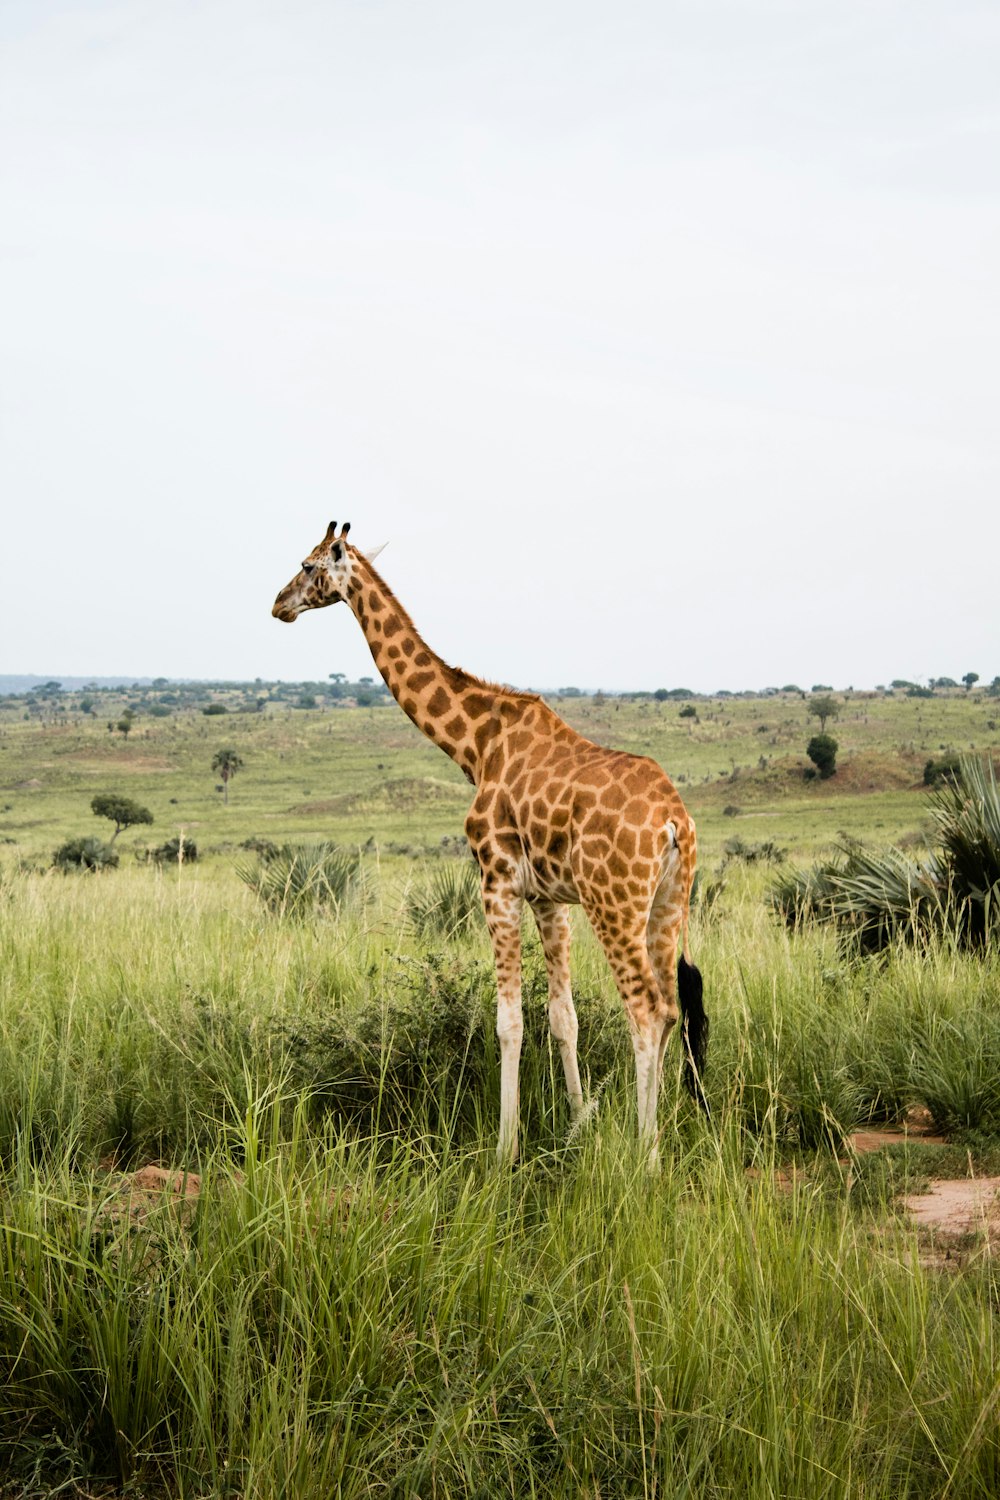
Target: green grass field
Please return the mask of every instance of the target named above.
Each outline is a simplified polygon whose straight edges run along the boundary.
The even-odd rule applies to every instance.
[[[1000,954],[964,954],[945,941],[859,963],[822,929],[788,933],[765,907],[768,868],[730,861],[717,899],[696,904],[691,935],[712,1019],[707,1126],[678,1087],[679,1049],[671,1045],[661,1099],[662,1171],[649,1178],[635,1150],[631,1046],[606,964],[584,922],[576,921],[573,969],[589,1115],[573,1132],[546,1026],[543,962],[526,927],[521,1166],[495,1170],[498,1072],[489,943],[475,924],[453,940],[416,931],[409,896],[442,867],[441,840],[459,836],[470,789],[393,706],[139,719],[128,740],[70,712],[40,723],[0,710],[0,869],[0,1493],[18,1496],[625,1496],[994,1497],[1000,1488],[1000,1275],[985,1237],[939,1253],[902,1213],[900,1195],[928,1178],[1000,1170]],[[823,784],[802,781],[810,723],[800,698],[698,700],[698,721],[679,718],[677,703],[571,700],[566,715],[589,736],[655,755],[680,783],[696,817],[708,878],[734,833],[812,858],[843,829],[880,841],[919,833],[926,821],[922,766],[942,749],[997,748],[996,700],[964,695],[925,700],[852,697],[830,728],[840,743],[838,778]],[[362,846],[361,879],[338,908],[274,916],[233,871],[249,837]],[[119,870],[67,877],[48,869],[54,847],[73,834],[107,834],[88,807],[100,790],[120,790],[151,807],[156,824],[121,834]],[[901,1143],[863,1158],[850,1145],[857,1126],[898,1122],[924,1109],[948,1144]],[[137,863],[133,853],[185,829],[204,857],[180,868]],[[137,1187],[136,1171],[152,1162],[198,1177],[190,1196]],[[245,758],[225,807],[209,765],[225,744]]]

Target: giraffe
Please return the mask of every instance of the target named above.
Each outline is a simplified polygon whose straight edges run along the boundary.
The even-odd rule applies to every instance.
[[[372,565],[377,552],[365,554],[348,541],[349,524],[332,523],[275,601],[271,614],[290,624],[303,612],[346,601],[357,618],[381,676],[409,719],[459,766],[476,790],[464,828],[480,869],[483,904],[495,959],[501,1090],[498,1160],[512,1164],[518,1155],[518,1073],[523,1029],[521,999],[521,915],[526,902],[538,927],[547,969],[550,1029],[560,1051],[572,1118],[584,1109],[577,1055],[578,1024],[569,983],[570,905],[581,904],[605,951],[626,1013],[635,1059],[639,1140],[652,1166],[657,1158],[656,1100],[665,1046],[681,1014],[687,1089],[707,1113],[701,1082],[709,1033],[701,977],[688,952],[688,915],[697,849],[694,824],[670,780],[653,760],[600,746],[579,735],[538,696],[492,684],[446,663],[425,644],[409,616]]]

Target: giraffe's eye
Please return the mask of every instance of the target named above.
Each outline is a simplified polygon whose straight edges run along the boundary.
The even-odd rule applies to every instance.
[[[303,562],[302,566],[302,570],[307,576],[312,574],[315,570],[315,564],[310,562]]]

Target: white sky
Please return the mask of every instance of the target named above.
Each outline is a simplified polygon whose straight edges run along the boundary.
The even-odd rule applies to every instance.
[[[477,673],[525,685],[745,687],[1000,672],[1000,305],[1000,6],[963,0],[655,0],[503,0],[326,0],[87,3],[5,0],[0,10],[0,423],[2,672],[311,678],[373,670],[358,625],[342,607],[283,626],[270,618],[271,601],[333,517],[350,520],[359,546],[391,541],[379,565],[434,649]]]

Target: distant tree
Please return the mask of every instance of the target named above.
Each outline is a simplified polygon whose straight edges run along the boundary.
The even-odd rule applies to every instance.
[[[94,699],[88,696],[85,696],[80,699],[79,708],[82,713],[89,715],[93,713],[94,707]]]
[[[967,692],[971,690],[972,686],[979,680],[979,674],[974,672],[969,672],[963,675],[962,680],[965,686]]]
[[[667,689],[661,687],[656,690],[653,695],[656,701],[661,702],[666,701],[670,696],[670,695]]]
[[[687,704],[679,710],[679,718],[692,718],[697,719],[697,708],[692,704]]]
[[[934,697],[932,689],[914,684],[905,689],[907,698],[921,698],[925,699]]]
[[[134,714],[132,708],[126,708],[114,727],[124,736],[122,737],[126,740],[133,726]]]
[[[151,825],[154,820],[150,810],[131,799],[115,793],[96,794],[91,801],[91,809],[94,814],[108,819],[115,823],[115,831],[109,843],[113,844],[120,832],[129,827],[139,825]]]
[[[225,748],[217,751],[213,758],[211,767],[220,777],[223,786],[224,796],[224,802],[228,805],[228,785],[230,778],[243,768],[245,762],[233,748]]]
[[[1000,697],[1000,675],[997,675],[992,681],[986,690],[987,695],[991,697]]]
[[[840,704],[832,696],[822,695],[824,696],[813,697],[808,701],[807,710],[809,715],[819,718],[820,722],[821,734],[825,731],[825,726],[827,719],[838,716]]]
[[[929,686],[933,689],[942,689],[957,688],[958,684],[955,680],[947,676],[942,676],[930,680]]]
[[[896,678],[891,681],[891,687],[895,689],[909,689],[914,687],[917,685],[909,680]]]
[[[797,684],[787,684],[782,687],[781,693],[797,694],[804,696],[803,691]]]
[[[228,713],[228,708],[223,704],[216,702],[212,702],[202,709],[202,713],[207,716],[216,716],[223,715]]]
[[[817,694],[828,693],[832,693],[833,689],[831,685],[821,684],[814,684],[811,689],[812,693]]]
[[[827,779],[835,774],[836,766],[836,755],[838,748],[838,742],[828,735],[822,733],[811,738],[808,744],[806,753],[817,769],[820,779]]]
[[[314,694],[310,693],[302,693],[299,697],[296,706],[300,709],[306,710],[315,709],[317,705],[317,700]]]
[[[161,676],[153,679],[152,688],[159,690],[167,687],[168,683],[168,679]]]

